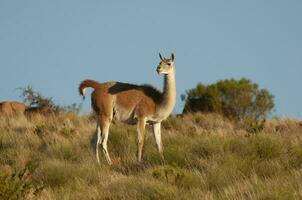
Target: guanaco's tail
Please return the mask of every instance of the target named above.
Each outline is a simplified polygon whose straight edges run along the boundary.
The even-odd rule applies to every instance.
[[[99,82],[92,80],[87,80],[89,79],[82,81],[79,86],[79,94],[85,98],[85,89],[88,87],[95,89],[101,84]]]

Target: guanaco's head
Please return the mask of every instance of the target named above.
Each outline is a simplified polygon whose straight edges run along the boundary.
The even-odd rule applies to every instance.
[[[174,62],[174,53],[172,53],[170,58],[169,59],[165,58],[159,53],[159,58],[160,56],[161,61],[158,66],[156,70],[158,73],[159,74],[168,74],[172,72],[174,72],[174,67],[175,69]]]

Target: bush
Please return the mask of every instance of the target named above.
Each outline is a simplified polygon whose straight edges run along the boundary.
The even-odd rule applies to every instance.
[[[39,113],[43,114],[50,113],[58,113],[59,111],[72,112],[79,113],[82,104],[78,104],[74,103],[70,105],[64,106],[60,106],[55,104],[51,97],[47,97],[43,96],[40,92],[35,91],[31,86],[28,86],[24,88],[19,88],[22,92],[21,96],[26,104],[30,106],[24,111],[28,114]]]
[[[44,112],[50,111],[55,112],[59,111],[60,107],[56,105],[55,104],[52,99],[53,98],[47,98],[43,96],[38,92],[34,91],[32,87],[30,86],[28,86],[24,88],[19,88],[23,91],[22,92],[23,101],[28,104],[30,108],[38,108],[34,110],[32,109],[34,111],[46,111]]]
[[[256,137],[251,141],[254,148],[253,150],[257,157],[261,159],[271,159],[278,158],[281,156],[282,150],[282,142],[274,138],[266,137]]]
[[[19,171],[16,171],[12,174],[10,174],[4,173],[0,171],[0,199],[12,199],[10,200],[24,199],[31,198],[35,196],[40,192],[43,187],[34,185],[32,178],[32,175],[33,171],[32,171],[27,167]]]
[[[163,183],[168,184],[174,185],[180,188],[187,189],[198,188],[202,186],[205,187],[203,178],[202,177],[197,171],[190,171],[175,167],[167,165],[163,165],[165,166],[156,167],[156,168],[152,170],[152,177],[157,180],[158,180]]]
[[[177,192],[176,187],[171,186],[160,182],[155,180],[153,181],[148,180],[141,178],[133,177],[129,177],[120,179],[121,180],[113,182],[107,186],[109,187],[105,189],[107,193],[103,199],[134,199],[132,200],[139,199],[149,200],[166,199],[171,199],[171,200],[176,198],[176,194],[175,193]]]
[[[200,112],[214,112],[222,114],[227,117],[235,120],[241,122],[252,119],[257,121],[266,117],[268,113],[272,110],[274,106],[273,97],[266,89],[259,89],[257,84],[253,83],[249,80],[243,78],[242,80],[228,79],[219,81],[213,84],[208,85],[204,85],[200,83],[194,88],[187,91],[184,99],[185,101],[185,105],[183,113],[202,111]]]

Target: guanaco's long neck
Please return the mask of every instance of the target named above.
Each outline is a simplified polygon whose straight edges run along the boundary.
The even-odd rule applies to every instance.
[[[175,72],[173,71],[172,73],[166,74],[164,75],[164,79],[163,94],[162,92],[163,97],[161,102],[159,106],[159,111],[162,115],[166,115],[167,116],[172,112],[175,105],[176,99],[176,85],[175,76]]]

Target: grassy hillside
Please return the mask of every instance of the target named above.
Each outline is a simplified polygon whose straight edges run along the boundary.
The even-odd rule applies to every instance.
[[[65,199],[214,199],[302,199],[302,127],[300,122],[292,119],[273,119],[266,122],[264,130],[257,134],[250,134],[217,115],[204,115],[200,114],[169,118],[163,125],[163,138],[165,163],[162,162],[157,152],[155,142],[150,130],[148,129],[144,150],[144,162],[139,165],[136,161],[136,127],[122,124],[112,125],[108,145],[109,151],[114,162],[114,166],[108,166],[103,156],[101,158],[102,164],[98,165],[91,148],[91,144],[95,128],[95,123],[93,119],[87,116],[80,116],[70,113],[53,117],[35,116],[29,119],[22,116],[9,118],[4,116],[0,117],[0,199]]]

